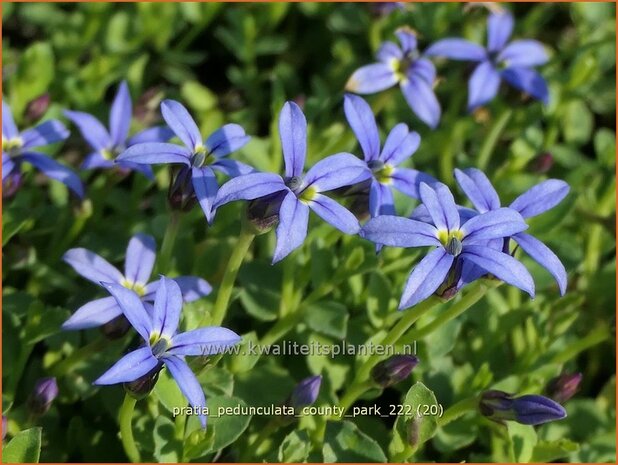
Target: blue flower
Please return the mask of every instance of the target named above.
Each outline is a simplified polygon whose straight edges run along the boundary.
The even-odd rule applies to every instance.
[[[547,104],[549,97],[547,85],[543,77],[532,68],[547,62],[548,58],[543,46],[535,40],[515,40],[507,45],[513,29],[514,23],[513,17],[509,12],[502,10],[490,14],[487,28],[488,44],[487,49],[463,39],[455,38],[440,39],[426,50],[425,56],[442,56],[456,60],[479,62],[472,75],[469,82],[468,109],[471,110],[492,100],[497,93],[501,80],[505,81],[516,88]]]
[[[457,270],[461,263],[470,262],[480,267],[500,279],[525,291],[534,297],[534,282],[524,266],[508,254],[503,253],[490,245],[491,240],[504,238],[525,230],[527,226],[519,213],[511,209],[505,208],[474,216],[462,223],[460,215],[451,193],[446,185],[437,182],[431,187],[423,182],[419,189],[421,199],[431,219],[431,223],[395,216],[385,215],[371,219],[361,230],[361,236],[379,244],[398,247],[412,247],[435,246],[417,265],[410,274],[401,297],[399,309],[408,308],[431,296],[445,281],[451,270]]]
[[[365,180],[370,176],[366,164],[352,154],[341,153],[330,156],[316,163],[307,173],[303,174],[307,145],[306,141],[307,123],[302,111],[294,102],[287,102],[282,109],[279,121],[279,129],[285,166],[285,177],[271,173],[254,173],[232,179],[220,188],[215,203],[215,207],[237,200],[252,200],[279,193],[272,198],[272,203],[280,205],[278,209],[279,223],[276,231],[277,243],[272,263],[278,262],[302,244],[307,234],[309,214],[310,209],[327,222],[347,234],[356,234],[359,229],[359,223],[352,213],[322,193]]]
[[[156,258],[156,246],[155,239],[151,236],[143,234],[137,234],[130,239],[126,253],[124,274],[100,256],[84,248],[69,249],[63,256],[63,260],[71,266],[80,275],[98,285],[104,282],[112,282],[134,291],[142,300],[151,302],[159,285],[160,281],[149,282]],[[122,311],[113,297],[104,297],[87,303],[81,307],[63,324],[62,328],[66,330],[77,330],[91,328],[103,325],[122,315]],[[191,302],[209,294],[213,288],[204,280],[193,276],[182,276],[174,279],[181,289],[183,297],[186,302]]]
[[[212,221],[214,214],[212,206],[218,189],[218,185],[215,175],[215,170],[231,176],[237,176],[255,171],[251,166],[224,157],[243,147],[250,139],[242,127],[236,124],[228,124],[215,131],[204,142],[197,125],[185,107],[177,101],[171,100],[164,100],[161,105],[162,116],[172,130],[185,146],[166,143],[142,143],[131,146],[118,157],[117,161],[129,162],[145,164],[181,164],[190,169],[193,188],[208,222]]]
[[[81,169],[106,168],[114,168],[114,158],[128,147],[139,143],[168,141],[173,135],[173,131],[163,125],[144,130],[128,138],[132,115],[132,103],[127,83],[123,81],[120,85],[111,107],[109,118],[109,130],[93,115],[83,112],[65,110],[64,115],[77,126],[83,137],[94,151],[88,155],[82,164]],[[118,164],[122,168],[139,171],[150,179],[154,178],[151,167],[128,162]]]
[[[436,73],[434,65],[425,58],[421,57],[417,49],[417,43],[416,34],[408,28],[399,28],[396,33],[402,48],[389,41],[383,43],[377,53],[378,63],[364,66],[355,71],[346,84],[346,91],[362,94],[372,94],[399,84],[405,98],[409,105],[417,116],[430,127],[434,128],[438,125],[441,114],[441,108],[433,90]]]
[[[412,198],[419,198],[418,187],[421,182],[433,183],[437,180],[429,175],[413,169],[399,167],[400,164],[411,157],[417,149],[420,143],[420,137],[418,133],[409,131],[408,126],[403,123],[396,125],[389,134],[381,151],[377,124],[371,109],[363,98],[347,94],[344,101],[344,108],[347,119],[358,140],[364,155],[364,159],[371,174],[371,181],[369,195],[369,210],[372,217],[383,215],[394,215],[395,211],[391,186]]]
[[[147,312],[141,300],[135,292],[118,284],[110,283],[102,284],[108,289],[126,317],[145,342],[144,346],[127,354],[96,380],[94,384],[103,385],[132,382],[148,374],[162,365],[168,369],[192,407],[201,410],[206,404],[204,393],[199,382],[185,361],[184,356],[203,356],[221,353],[241,340],[240,336],[228,329],[221,327],[205,327],[182,333],[177,332],[182,309],[183,299],[180,288],[176,282],[161,276],[156,293],[152,313]],[[206,416],[199,414],[202,427],[206,427]]]
[[[568,193],[570,188],[566,182],[554,179],[549,179],[533,187],[513,201],[509,207],[519,212],[523,218],[531,218],[551,209],[561,202]],[[500,209],[500,200],[490,181],[482,171],[472,168],[465,170],[455,170],[455,177],[459,185],[479,213]],[[534,236],[520,232],[510,236],[530,257],[536,261],[552,275],[558,284],[562,296],[566,292],[567,284],[567,273],[559,258],[546,246]],[[508,241],[504,246],[508,253]]]
[[[299,408],[312,405],[316,401],[319,394],[322,378],[321,374],[316,376],[312,376],[304,379],[296,385],[287,403],[292,407]]]
[[[10,175],[13,180],[19,180],[20,167],[23,162],[29,163],[48,177],[61,182],[74,192],[78,197],[82,198],[84,194],[83,184],[77,175],[70,169],[60,164],[46,155],[35,151],[34,149],[64,140],[69,136],[69,132],[61,122],[56,120],[48,120],[33,128],[27,129],[20,133],[14,121],[10,106],[3,101],[2,106],[2,178],[3,184]]]
[[[539,395],[525,395],[517,397],[502,391],[494,390],[484,391],[479,402],[479,409],[482,414],[492,420],[501,423],[505,421],[515,421],[521,424],[528,425],[537,425],[565,418],[567,415],[565,410],[561,405],[546,397]]]

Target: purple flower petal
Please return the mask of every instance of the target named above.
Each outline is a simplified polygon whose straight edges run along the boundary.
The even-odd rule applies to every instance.
[[[292,192],[288,192],[282,202],[279,212],[279,224],[276,230],[277,242],[272,263],[276,263],[284,258],[302,244],[307,234],[309,211],[309,207],[297,199],[296,195]]]
[[[174,135],[174,133],[171,129],[166,126],[157,126],[155,127],[149,128],[142,131],[129,138],[126,143],[127,147],[142,143],[165,142],[169,141]]]
[[[518,212],[510,208],[499,208],[499,209],[483,213],[473,217],[463,224],[461,230],[464,236],[462,241],[464,245],[475,244],[479,244],[491,239],[506,238],[523,231],[529,227]]]
[[[369,211],[372,218],[382,215],[396,215],[393,196],[389,186],[383,184],[373,179],[370,186],[369,199]]]
[[[201,412],[206,405],[205,395],[201,386],[194,374],[186,363],[182,358],[175,356],[167,356],[162,359],[164,363],[176,381],[181,391],[188,400],[190,405]],[[202,428],[206,428],[206,416],[201,414],[199,416]]]
[[[408,69],[408,74],[413,74],[423,79],[431,86],[432,86],[436,78],[436,70],[434,64],[430,60],[423,58],[418,59],[414,60]]]
[[[379,61],[386,64],[390,64],[392,60],[399,60],[403,58],[403,53],[399,47],[395,43],[388,41],[382,43],[377,52],[376,57]]]
[[[441,115],[441,111],[439,103],[434,93],[431,85],[423,78],[411,72],[405,80],[401,81],[401,89],[407,102],[417,116],[430,127],[433,129],[438,125]]]
[[[455,169],[455,177],[459,186],[479,213],[483,213],[500,208],[500,200],[498,195],[488,178],[482,171],[474,168],[464,170]]]
[[[214,216],[214,210],[213,206],[218,189],[218,185],[214,171],[209,167],[207,166],[202,168],[192,167],[192,183],[197,199],[208,222],[210,223]]]
[[[3,100],[2,105],[2,136],[7,139],[11,139],[15,138],[19,136],[19,131],[15,123],[10,106]]]
[[[405,27],[400,27],[402,28],[397,29],[395,33],[402,47],[403,54],[407,54],[417,49],[417,38],[415,33],[409,28]]]
[[[366,163],[350,153],[339,153],[325,158],[316,163],[307,173],[304,179],[306,187],[310,186],[314,188],[319,192],[323,192],[354,184],[368,179],[371,175]]]
[[[180,288],[184,302],[192,302],[210,294],[212,291],[212,286],[205,280],[196,276],[181,276],[172,279],[177,283]]]
[[[425,183],[421,183],[419,189],[419,193],[423,203],[426,206],[436,228],[440,230],[452,231],[458,229],[460,225],[460,217],[452,194],[446,185],[440,183],[436,183],[431,187]]]
[[[378,130],[375,118],[371,109],[365,100],[360,97],[347,93],[344,97],[344,110],[347,120],[355,135],[360,145],[363,152],[365,161],[370,161],[378,158],[380,151],[380,142]]]
[[[385,163],[393,165],[399,164],[392,160],[394,156],[398,155],[402,160],[406,158],[401,154],[412,153],[418,148],[418,145],[414,147],[417,141],[420,146],[420,136],[414,132],[410,133],[408,126],[404,123],[400,123],[393,127],[387,137],[381,153],[379,159]],[[418,140],[416,141],[414,135],[408,141],[407,138],[412,134],[416,134]]]
[[[444,57],[455,60],[472,61],[482,61],[486,59],[487,53],[484,47],[466,40],[457,38],[448,38],[437,41],[424,51],[424,56],[435,56]]]
[[[147,374],[157,366],[158,362],[152,353],[150,347],[143,347],[127,354],[123,357],[100,377],[93,383],[96,385],[109,385],[133,381]]]
[[[48,120],[32,129],[28,129],[22,132],[21,136],[23,143],[22,149],[26,149],[39,147],[51,144],[60,141],[65,140],[70,134],[66,127],[59,121],[55,120]]]
[[[398,216],[383,215],[370,219],[361,229],[360,236],[378,244],[397,247],[409,247],[440,246],[441,244],[437,237],[438,232],[434,226],[426,223]]]
[[[306,140],[307,134],[307,124],[306,119],[301,109],[296,103],[290,101],[285,103],[280,113],[279,122],[279,131],[285,166],[285,173],[286,177],[302,176],[306,155],[307,144]]]
[[[21,159],[30,163],[48,177],[55,180],[62,182],[80,198],[83,198],[84,194],[84,187],[78,175],[68,167],[62,165],[54,160],[43,154],[33,152],[29,152],[22,155]]]
[[[288,190],[284,183],[283,179],[279,175],[270,173],[252,173],[231,179],[220,188],[217,194],[214,206],[216,208],[232,201],[241,200],[253,200],[279,191]]]
[[[147,284],[150,278],[153,269],[156,256],[156,244],[155,240],[152,236],[144,234],[137,234],[130,239],[127,249],[125,259],[125,277],[130,283],[143,285]]]
[[[376,63],[364,66],[356,70],[349,79],[345,87],[346,91],[362,94],[372,94],[389,88],[395,85],[399,80],[392,66],[384,63]]]
[[[516,210],[525,218],[533,217],[545,212],[553,208],[565,198],[570,189],[569,185],[564,181],[553,179],[549,179],[533,187],[518,197],[511,203],[510,208]]]
[[[107,130],[98,119],[88,113],[82,112],[65,110],[64,115],[77,126],[83,137],[86,140],[93,150],[99,151],[105,149],[109,149],[112,145],[112,140]]]
[[[83,248],[76,248],[68,250],[61,258],[74,269],[79,274],[83,277],[93,282],[98,285],[102,282],[110,282],[121,283],[124,278],[121,272],[103,258],[95,253]]]
[[[526,253],[548,271],[554,278],[558,284],[561,295],[565,294],[567,286],[567,274],[565,269],[559,258],[543,243],[531,235],[523,233],[520,233],[513,236],[513,238]]]
[[[447,253],[444,248],[440,247],[428,253],[416,266],[411,273],[407,281],[400,300],[399,309],[402,310],[413,306],[431,296],[440,286],[444,281],[449,272],[454,259],[454,256]]]
[[[257,171],[251,166],[238,161],[226,158],[218,160],[210,165],[213,169],[221,172],[231,177],[235,177],[252,173]]]
[[[179,334],[173,337],[171,346],[167,353],[175,355],[204,356],[219,354],[224,352],[229,348],[241,341],[241,337],[234,332],[226,328],[220,327],[204,327],[194,330]]]
[[[161,112],[164,119],[168,125],[185,145],[188,148],[193,151],[200,145],[202,145],[202,138],[197,125],[185,107],[180,103],[174,100],[166,99],[161,104]]]
[[[9,156],[3,152],[2,157],[2,180],[4,181],[12,172],[15,169],[15,165]]]
[[[172,338],[176,332],[179,322],[183,304],[183,300],[180,288],[176,282],[171,279],[162,276],[159,281],[159,285],[157,289],[154,304],[152,323],[152,331],[157,331],[161,336]]]
[[[105,159],[100,152],[96,151],[98,152],[93,152],[88,155],[84,160],[80,168],[83,170],[93,169],[100,168],[110,168],[114,167],[113,161]]]
[[[135,171],[143,174],[146,178],[150,180],[154,180],[154,173],[151,166],[143,164],[136,163],[123,161],[121,161],[115,164],[122,169],[127,169],[131,171]]]
[[[504,62],[506,67],[531,67],[544,64],[548,61],[548,57],[544,47],[540,42],[533,40],[515,40],[505,47],[500,53],[497,58],[498,61]]]
[[[141,300],[135,292],[118,284],[101,282],[101,284],[109,291],[116,300],[122,311],[133,327],[142,337],[146,343],[149,343],[150,334],[153,329],[152,321]]]
[[[109,124],[111,140],[114,146],[118,146],[125,143],[129,132],[132,114],[132,104],[128,86],[126,81],[122,81],[119,87],[116,95],[113,101],[109,117]]]
[[[346,234],[354,234],[358,233],[360,226],[356,217],[344,207],[328,197],[320,194],[316,194],[312,201],[309,203],[309,207],[319,216],[325,221]]]
[[[549,92],[546,81],[544,79],[539,73],[532,69],[526,68],[520,68],[510,67],[502,71],[502,76],[509,84],[518,89],[541,101],[545,104],[548,104],[549,100]]]
[[[487,31],[488,39],[488,50],[491,52],[495,52],[501,50],[505,45],[512,33],[514,22],[512,15],[508,11],[502,10],[502,11],[491,13],[488,19]]]
[[[500,83],[500,74],[495,68],[493,64],[488,61],[484,61],[476,67],[470,78],[468,88],[468,111],[471,111],[480,106],[492,100],[496,95],[498,91]]]
[[[118,305],[114,297],[104,297],[106,298],[97,299],[87,303],[78,309],[62,326],[62,330],[81,330],[101,326],[109,322],[122,314],[122,310]]]
[[[396,168],[391,177],[393,187],[406,195],[417,199],[420,198],[419,187],[421,183],[425,183],[431,185],[438,182],[435,178],[427,174],[414,169],[402,168]]]
[[[460,257],[463,259],[467,259],[479,266],[503,281],[525,291],[534,299],[534,281],[526,269],[520,262],[509,255],[482,245],[466,245]]]
[[[250,139],[250,137],[246,135],[245,131],[239,124],[226,124],[209,136],[205,143],[205,145],[209,152],[218,158],[223,157],[243,147]]]
[[[129,147],[116,158],[116,162],[129,162],[143,164],[158,164],[177,163],[191,166],[190,158],[192,153],[186,148],[175,144],[163,143],[141,143]]]

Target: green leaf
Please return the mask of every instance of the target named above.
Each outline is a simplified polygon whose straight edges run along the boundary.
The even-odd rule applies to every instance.
[[[511,444],[514,458],[516,462],[526,462],[530,461],[535,447],[537,443],[537,435],[533,426],[527,425],[523,425],[513,422],[508,422],[508,430],[511,441]]]
[[[389,281],[381,271],[375,269],[370,275],[367,290],[366,308],[369,318],[374,326],[378,327],[382,325],[384,319],[389,315],[390,303],[392,292],[392,288]]]
[[[52,48],[50,44],[46,42],[37,42],[27,48],[21,57],[17,72],[12,83],[11,91],[13,115],[17,121],[20,121],[23,112],[28,102],[46,92],[55,75],[55,60]]]
[[[562,119],[563,129],[565,139],[569,142],[578,145],[584,144],[590,139],[594,122],[592,114],[586,105],[582,100],[571,100],[566,106],[565,112]]]
[[[358,429],[356,425],[348,421],[341,421],[339,422],[328,422],[326,429],[322,450],[323,454],[323,459],[325,463],[345,462],[372,462],[383,463],[387,461],[387,458],[380,446],[375,440]]]
[[[311,442],[307,432],[303,430],[304,431],[294,431],[287,435],[279,446],[278,455],[278,459],[280,463],[292,463],[294,462],[299,463],[306,462],[308,456],[311,450]]]
[[[153,434],[154,449],[153,454],[159,463],[169,463],[178,462],[179,458],[178,451],[175,446],[175,442],[170,440],[174,437],[175,431],[175,426],[173,421],[166,416],[161,415],[156,418]]]
[[[319,302],[310,306],[305,313],[305,320],[311,329],[322,334],[339,339],[345,338],[347,331],[347,326],[349,315],[346,307],[338,302],[327,301],[329,302]]]
[[[539,441],[534,448],[532,453],[531,462],[552,462],[557,460],[566,458],[571,453],[579,450],[579,445],[565,438],[564,438],[553,441]]]
[[[41,448],[41,440],[42,428],[36,427],[19,432],[2,450],[2,457],[3,463],[39,463]]]
[[[160,374],[154,390],[160,401],[169,412],[173,412],[173,408],[181,408],[186,406],[188,402],[180,390],[176,382],[167,370],[163,370]]]

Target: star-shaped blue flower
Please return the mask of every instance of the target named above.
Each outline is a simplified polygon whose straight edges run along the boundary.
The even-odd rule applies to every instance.
[[[25,162],[29,163],[48,177],[63,183],[79,197],[82,198],[84,194],[83,184],[76,173],[52,159],[47,155],[38,152],[34,149],[64,140],[69,136],[69,132],[61,122],[56,120],[48,120],[33,128],[19,132],[14,120],[10,107],[3,100],[2,105],[2,183],[10,176],[14,177],[21,172],[21,164]]]
[[[132,115],[132,103],[127,83],[123,81],[120,85],[111,107],[109,118],[109,130],[93,115],[83,112],[66,110],[63,114],[77,126],[83,137],[94,151],[88,155],[82,164],[81,169],[108,168],[114,168],[114,158],[128,147],[139,143],[152,142],[163,142],[168,140],[173,136],[173,132],[165,126],[159,126],[146,129],[128,138]],[[153,179],[152,169],[148,166],[126,162],[118,164],[118,167],[139,171],[149,178]]]
[[[439,40],[426,50],[425,56],[442,56],[456,60],[473,61],[479,63],[472,74],[469,82],[468,109],[471,110],[492,100],[498,91],[501,80],[505,81],[516,88],[547,104],[549,97],[547,85],[542,76],[532,68],[546,63],[548,58],[543,45],[534,40],[515,40],[507,45],[513,29],[514,23],[513,16],[507,11],[503,10],[489,14],[487,29],[488,43],[487,49],[481,46],[459,38],[450,38]]]
[[[118,284],[110,283],[103,284],[109,291],[128,320],[144,341],[144,346],[127,354],[94,382],[98,385],[107,385],[134,381],[163,365],[168,369],[192,407],[201,410],[206,404],[205,396],[198,380],[185,361],[185,356],[203,356],[221,353],[241,340],[240,336],[228,329],[221,327],[205,327],[182,333],[177,333],[183,302],[181,291],[177,283],[170,279],[161,276],[151,314],[149,313],[136,293]],[[199,414],[202,427],[206,427],[206,416]]]
[[[389,41],[383,43],[377,53],[378,63],[364,66],[355,71],[346,84],[346,91],[362,94],[373,94],[399,84],[405,98],[411,108],[418,117],[433,129],[438,125],[441,114],[441,108],[433,90],[436,73],[433,63],[420,55],[418,51],[416,34],[408,28],[401,28],[395,33],[399,40],[401,48],[394,43]]]

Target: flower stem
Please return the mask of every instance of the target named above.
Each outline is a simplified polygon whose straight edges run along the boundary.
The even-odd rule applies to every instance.
[[[158,269],[160,273],[165,274],[169,273],[170,264],[175,243],[180,227],[181,214],[178,210],[171,211],[170,219],[165,232],[159,258]]]
[[[137,402],[134,398],[127,394],[125,394],[124,400],[120,410],[119,416],[121,440],[126,454],[129,459],[132,463],[140,463],[140,454],[135,443],[132,430],[132,420],[134,408]]]
[[[507,108],[494,123],[483,143],[480,150],[478,158],[477,165],[480,170],[485,170],[490,160],[491,156],[500,137],[512,116],[513,112],[511,108]]]
[[[452,405],[452,406],[445,410],[442,416],[437,418],[437,422],[438,426],[442,427],[457,419],[462,416],[466,413],[470,411],[476,410],[478,403],[478,398],[474,396],[469,398],[464,399]]]

